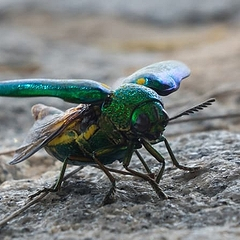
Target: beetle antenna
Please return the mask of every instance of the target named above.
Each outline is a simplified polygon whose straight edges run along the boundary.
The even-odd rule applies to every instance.
[[[169,118],[168,122],[181,117],[184,116],[189,115],[204,109],[205,108],[206,108],[211,105],[212,105],[213,102],[215,102],[215,99],[213,98],[211,98],[207,100],[189,109],[184,111],[177,115],[171,118]]]

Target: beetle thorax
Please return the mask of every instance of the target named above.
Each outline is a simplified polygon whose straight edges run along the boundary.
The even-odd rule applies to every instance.
[[[102,108],[102,112],[114,125],[118,131],[122,131],[130,138],[144,138],[148,140],[157,140],[161,135],[167,123],[168,119],[167,113],[165,112],[160,96],[154,91],[146,87],[135,84],[125,84],[116,90],[110,100],[104,104]]]

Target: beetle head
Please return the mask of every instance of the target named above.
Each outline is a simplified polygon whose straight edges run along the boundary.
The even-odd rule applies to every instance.
[[[169,117],[168,117],[167,113],[164,109],[162,104],[160,101],[152,100],[150,101],[144,102],[137,106],[136,107],[132,113],[131,120],[131,131],[135,137],[142,138],[143,138],[149,141],[155,141],[159,140],[168,122]]]
[[[143,138],[149,141],[158,141],[167,124],[168,120],[168,116],[164,109],[161,98],[155,91],[147,87],[141,85],[135,84],[125,84],[116,89],[115,91],[111,96],[108,101],[105,101],[101,108],[102,116],[112,122],[116,129],[126,135],[127,139],[138,139]]]

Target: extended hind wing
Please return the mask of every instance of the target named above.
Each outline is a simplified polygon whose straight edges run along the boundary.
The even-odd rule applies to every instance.
[[[31,156],[39,150],[44,147],[52,140],[57,136],[63,132],[71,123],[77,119],[81,118],[81,114],[83,111],[85,105],[80,105],[74,108],[69,109],[65,112],[55,108],[46,106],[41,104],[33,106],[32,111],[36,121],[32,127],[29,131],[22,145],[16,151],[15,149],[15,154],[10,164],[16,164],[25,160]]]

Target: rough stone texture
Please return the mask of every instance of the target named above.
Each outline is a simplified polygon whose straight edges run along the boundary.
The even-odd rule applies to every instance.
[[[172,140],[171,146],[180,162],[192,166],[201,166],[202,170],[194,173],[184,172],[174,167],[168,160],[167,167],[161,185],[167,194],[174,196],[174,199],[162,201],[158,199],[155,193],[147,183],[135,178],[118,176],[118,183],[117,202],[106,206],[100,207],[101,202],[109,186],[108,179],[98,170],[88,167],[86,168],[65,183],[60,193],[50,195],[16,219],[12,221],[2,229],[2,236],[10,236],[16,239],[43,239],[48,237],[62,239],[109,239],[128,239],[142,239],[142,236],[151,236],[151,239],[189,239],[195,237],[199,239],[238,239],[240,233],[239,228],[240,217],[239,213],[240,195],[239,176],[240,172],[239,163],[240,134],[235,134],[225,131],[213,131],[194,134],[187,134]],[[43,174],[40,179],[9,181],[4,182],[1,187],[1,210],[3,216],[23,205],[29,195],[44,184],[52,182],[57,172]],[[143,152],[150,166],[156,170],[160,167],[158,163],[152,160],[150,156]],[[155,147],[169,159],[163,146],[159,145]],[[132,164],[135,170],[141,166],[134,157]]]
[[[239,14],[239,1],[210,1],[216,6],[204,5],[209,17],[203,14],[198,14],[186,3],[184,9],[196,17],[211,23],[203,25],[180,25],[192,21],[187,13],[181,11],[166,20],[159,19],[165,17],[157,12],[148,10],[154,1],[147,1],[149,8],[145,8],[145,17],[141,15],[142,7],[120,7],[122,0],[103,8],[104,1],[98,1],[98,5],[88,5],[88,1],[82,1],[88,11],[83,11],[87,14],[76,14],[77,9],[84,9],[75,0],[64,6],[65,1],[59,1],[58,9],[54,4],[45,5],[43,1],[17,1],[12,6],[12,1],[0,1],[1,14],[0,35],[0,78],[5,79],[43,77],[56,78],[87,78],[101,81],[115,87],[121,84],[121,78],[148,64],[168,59],[176,59],[185,62],[192,70],[191,78],[185,80],[178,91],[164,99],[166,109],[170,116],[210,97],[216,97],[217,101],[213,106],[192,117],[239,112],[240,75]],[[161,185],[167,194],[176,198],[161,202],[148,184],[136,178],[117,175],[118,183],[117,202],[107,206],[100,207],[101,202],[109,186],[109,181],[100,170],[87,167],[65,183],[60,193],[52,194],[0,229],[0,239],[100,239],[238,239],[240,235],[240,220],[239,167],[240,151],[239,118],[168,125],[166,134],[177,157],[182,164],[203,166],[203,170],[193,173],[184,172],[173,167],[162,143],[155,147],[165,156],[168,163]],[[7,165],[11,156],[0,156],[0,219],[22,206],[27,200],[27,196],[46,185],[52,183],[58,174],[61,163],[49,157],[45,152],[41,151],[28,160],[16,166]],[[31,105],[40,102],[64,109],[72,106],[57,99],[18,99],[0,98],[0,150],[4,151],[19,146],[26,132],[33,122],[30,112]],[[156,170],[160,167],[144,150],[143,153],[152,168]],[[215,22],[220,12],[230,12],[224,16],[227,21]],[[142,167],[135,157],[131,167],[138,169]],[[163,26],[162,22],[171,23],[170,27]],[[114,9],[119,10],[116,19]],[[178,20],[178,26],[173,25]]]

